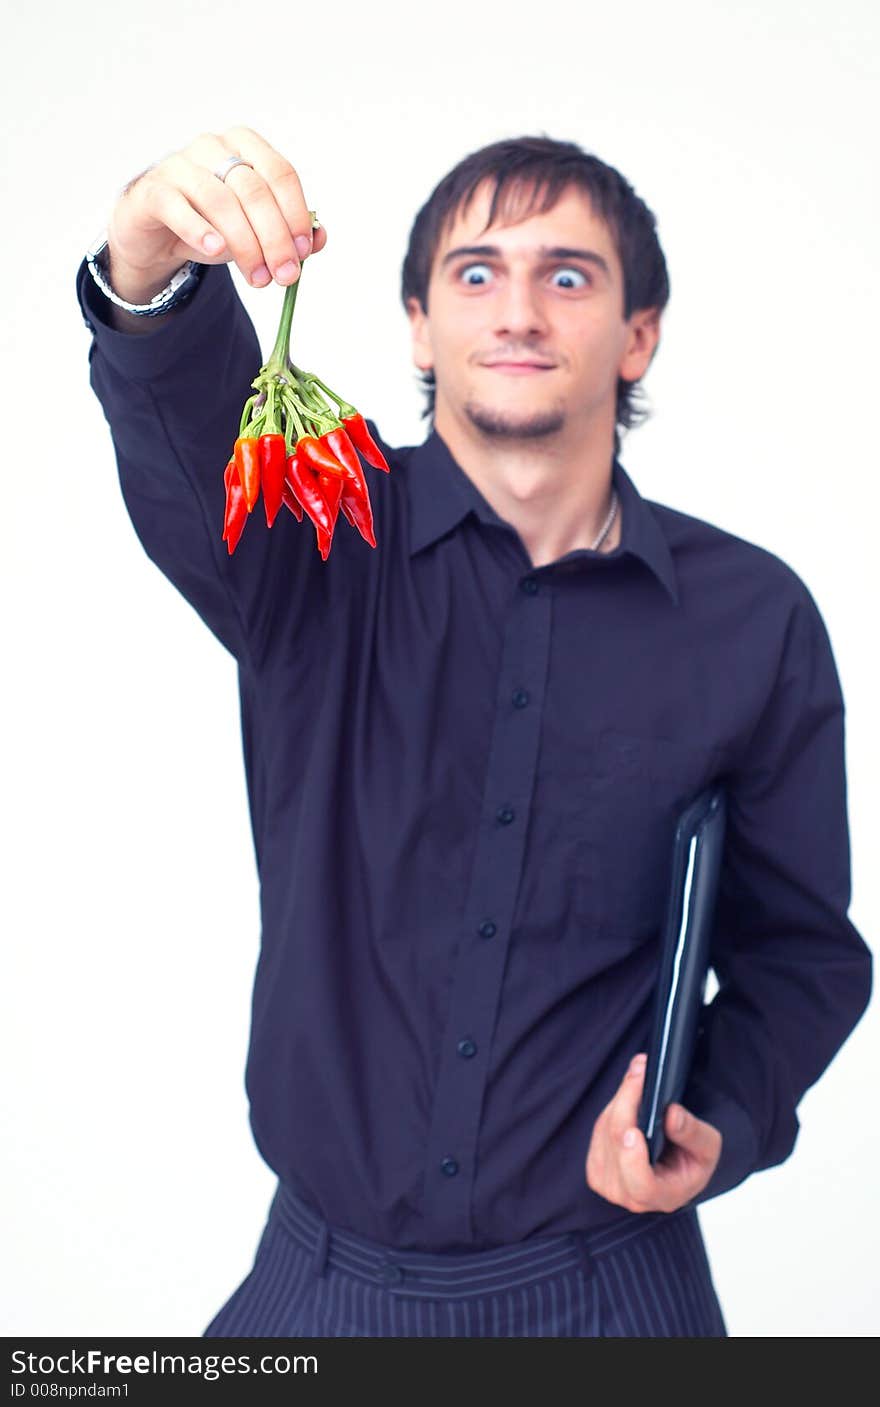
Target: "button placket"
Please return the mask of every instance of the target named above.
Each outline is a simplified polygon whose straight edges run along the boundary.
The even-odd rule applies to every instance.
[[[552,592],[547,584],[527,575],[510,599],[499,670],[493,726],[483,787],[483,823],[479,828],[462,937],[457,949],[426,1154],[424,1210],[433,1227],[456,1242],[472,1238],[473,1194],[481,1113],[523,859],[538,758],[551,629]]]

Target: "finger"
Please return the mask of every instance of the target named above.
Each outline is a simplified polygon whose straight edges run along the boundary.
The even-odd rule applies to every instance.
[[[642,1095],[647,1057],[643,1052],[633,1058],[613,1100],[608,1107],[610,1130],[613,1137],[621,1138],[627,1129],[635,1127]]]
[[[608,1114],[606,1108],[597,1119],[593,1128],[585,1162],[586,1181],[593,1191],[603,1195],[609,1182],[608,1168],[613,1161],[613,1155],[610,1149],[608,1131]]]
[[[633,1212],[672,1212],[684,1205],[705,1186],[708,1178],[705,1167],[678,1148],[674,1150],[674,1161],[651,1167],[647,1143],[642,1133],[635,1129],[632,1144],[623,1143],[617,1165],[617,1178],[620,1191],[619,1202]]]
[[[206,238],[214,232],[213,226],[192,204],[176,185],[166,177],[158,176],[147,184],[144,180],[138,187],[136,197],[140,206],[139,218],[142,223],[145,218],[158,231],[166,232],[174,237],[168,252],[173,253],[178,265],[184,257],[200,262],[222,262],[209,259],[205,244]],[[115,210],[107,228],[114,248],[121,248],[129,263],[140,267],[137,244],[129,248],[131,242],[120,236],[116,227]],[[151,250],[153,262],[156,258],[155,250]],[[173,243],[178,240],[184,249]]]
[[[619,1201],[631,1211],[638,1212],[665,1210],[669,1192],[659,1181],[651,1166],[647,1142],[643,1133],[636,1128],[630,1128],[624,1134],[618,1144],[616,1175],[620,1192]]]
[[[274,203],[274,210],[266,203],[265,211],[261,210],[272,223],[274,233],[281,237],[281,248],[288,250],[284,257],[302,260],[314,251],[312,220],[298,174],[290,162],[257,132],[247,126],[234,126],[223,132],[221,139],[231,152],[242,155],[262,177]],[[242,182],[252,174],[243,167],[237,167],[230,175],[238,175],[235,190],[248,189]],[[269,266],[275,271],[271,259],[275,250],[263,243],[264,251],[270,255]],[[294,246],[292,254],[288,246],[291,240]]]
[[[325,246],[327,242],[327,235],[326,230],[319,220],[317,225],[313,222],[312,236],[313,240],[313,246],[312,253],[320,252]]]
[[[247,280],[255,286],[265,286],[273,277],[284,286],[297,280],[302,263],[296,241],[307,255],[313,248],[311,217],[307,209],[298,176],[291,165],[250,128],[232,128],[222,137],[207,132],[163,164],[173,183],[181,187],[195,208],[214,226],[225,242],[225,249],[205,251],[218,262],[236,262]],[[242,163],[231,168],[222,182],[213,173],[232,155],[242,156]]]
[[[220,249],[205,249],[204,233],[195,246],[203,262],[235,262],[248,282],[257,286],[270,282],[271,273],[261,280],[257,273],[265,263],[262,245],[236,191],[212,174],[223,159],[223,149],[218,147],[211,169],[194,161],[181,152],[168,157],[162,168],[163,180],[157,184],[153,200],[163,218],[171,224],[170,216],[173,209],[180,208],[174,196],[178,195],[189,204],[200,230],[214,231],[224,243]]]
[[[671,1104],[667,1109],[665,1117],[665,1131],[668,1138],[673,1142],[684,1149],[701,1162],[709,1162],[720,1155],[721,1141],[721,1134],[714,1126],[696,1117],[679,1104]]]

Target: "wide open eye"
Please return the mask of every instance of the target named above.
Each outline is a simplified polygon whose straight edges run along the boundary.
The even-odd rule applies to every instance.
[[[563,285],[556,286],[581,287],[585,286],[589,281],[588,276],[581,271],[571,267],[565,266],[557,269],[554,275],[561,274],[567,279],[573,279],[581,281],[573,284]]]
[[[459,272],[459,276],[468,286],[481,287],[480,280],[474,281],[470,276],[475,273],[478,275],[491,275],[491,271],[487,265],[483,263],[472,263],[462,267]]]

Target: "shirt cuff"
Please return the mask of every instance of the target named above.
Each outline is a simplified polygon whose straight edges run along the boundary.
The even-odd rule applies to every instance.
[[[177,314],[170,316],[159,315],[146,320],[156,326],[147,332],[126,333],[118,330],[110,324],[110,310],[113,305],[96,285],[84,257],[77,272],[76,290],[85,325],[92,333],[101,353],[120,375],[129,380],[151,380],[196,350],[208,331],[221,317],[229,318],[235,305],[241,306],[228,265],[205,265],[198,285]]]
[[[706,1187],[686,1205],[696,1206],[728,1191],[742,1182],[758,1165],[758,1140],[753,1124],[743,1109],[728,1097],[714,1092],[707,1092],[691,1089],[681,1101],[684,1107],[699,1118],[715,1127],[722,1134],[722,1149],[718,1164]]]

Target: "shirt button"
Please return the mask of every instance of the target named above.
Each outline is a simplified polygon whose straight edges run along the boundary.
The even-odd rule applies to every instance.
[[[446,1156],[441,1162],[440,1167],[444,1174],[450,1177],[455,1176],[459,1170],[459,1166],[454,1157]]]
[[[511,823],[515,817],[515,812],[510,806],[502,806],[496,813],[497,819],[500,823],[505,825]]]
[[[529,703],[529,695],[527,691],[521,688],[516,690],[512,696],[512,702],[515,708],[523,708]]]
[[[531,576],[524,577],[520,584],[524,593],[533,596],[537,594],[539,590],[539,584],[535,577]]]
[[[496,934],[497,928],[494,922],[489,920],[481,923],[478,929],[479,936],[486,938],[490,938]]]
[[[404,1273],[402,1267],[392,1262],[389,1261],[384,1263],[380,1266],[379,1273],[384,1281],[388,1283],[398,1283],[404,1279]]]
[[[477,1048],[475,1042],[470,1038],[463,1038],[458,1043],[457,1050],[460,1055],[465,1058],[469,1058],[475,1055]]]

